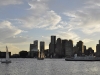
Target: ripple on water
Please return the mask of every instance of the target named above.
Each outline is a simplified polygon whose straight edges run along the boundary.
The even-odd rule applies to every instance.
[[[7,65],[8,64],[1,64],[0,62],[0,75],[99,75],[100,65],[100,63],[98,62],[86,62],[82,61],[84,62],[80,61],[82,62],[78,61],[64,61],[64,59],[46,59],[42,60],[32,59],[11,59],[12,61],[13,62]]]

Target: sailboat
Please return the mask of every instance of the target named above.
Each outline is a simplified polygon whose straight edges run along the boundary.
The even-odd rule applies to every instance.
[[[8,47],[6,45],[6,58],[3,62],[2,60],[1,63],[7,63],[5,64],[11,63],[11,59],[10,61],[9,56]]]
[[[41,55],[41,52],[38,52],[40,53],[38,58],[36,59],[40,60],[44,60],[44,58],[40,56],[44,55],[43,54],[43,51]]]

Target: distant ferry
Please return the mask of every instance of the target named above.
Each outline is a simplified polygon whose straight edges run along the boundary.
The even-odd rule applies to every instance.
[[[100,61],[100,58],[98,57],[90,56],[86,56],[82,57],[80,56],[78,57],[76,53],[74,56],[75,57],[69,58],[65,58],[65,61]]]

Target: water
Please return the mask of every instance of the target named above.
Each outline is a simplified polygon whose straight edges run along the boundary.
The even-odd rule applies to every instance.
[[[11,59],[12,61],[12,63],[8,64],[4,64],[0,63],[0,75],[100,75],[100,62],[98,61],[90,62],[92,61],[66,61],[63,59],[46,59],[42,60],[32,59]]]

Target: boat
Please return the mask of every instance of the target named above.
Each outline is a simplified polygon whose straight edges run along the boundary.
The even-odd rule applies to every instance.
[[[100,61],[100,57],[88,56],[77,56],[77,54],[75,54],[74,57],[69,58],[65,58],[65,61]]]
[[[44,60],[44,58],[36,58],[39,60]]]
[[[42,58],[43,52],[38,52],[40,53],[38,58],[36,59],[39,60],[44,60],[43,56]],[[42,54],[41,55],[41,53],[42,53]]]
[[[1,63],[6,63],[7,64],[11,63],[11,59],[10,61],[9,56],[8,47],[6,45],[6,58],[3,62],[2,60]]]

